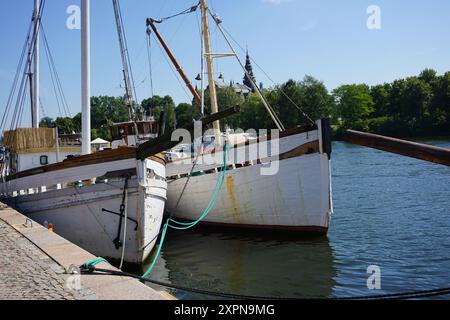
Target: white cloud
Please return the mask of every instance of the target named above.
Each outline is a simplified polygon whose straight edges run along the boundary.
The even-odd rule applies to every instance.
[[[278,5],[292,1],[290,0],[262,0],[262,2],[274,5]]]

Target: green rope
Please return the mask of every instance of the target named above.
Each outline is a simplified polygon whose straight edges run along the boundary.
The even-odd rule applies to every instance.
[[[171,218],[167,219],[163,229],[159,246],[156,254],[154,259],[152,263],[145,273],[141,277],[141,279],[146,278],[150,274],[154,267],[161,251],[165,238],[167,231],[169,227],[173,229],[180,230],[185,230],[189,229],[193,227],[203,220],[210,212],[212,210],[223,187],[224,182],[225,178],[225,174],[227,170],[227,156],[229,145],[225,143],[224,147],[223,158],[223,165],[215,186],[211,197],[209,202],[202,215],[195,221],[186,223],[177,221]],[[176,226],[169,224],[172,222],[181,226],[181,227]]]
[[[167,232],[168,228],[179,230],[185,230],[189,229],[193,227],[203,220],[210,212],[214,207],[217,201],[219,195],[223,187],[225,179],[225,175],[227,171],[227,159],[228,149],[231,147],[227,144],[224,145],[223,160],[223,164],[214,188],[210,199],[207,206],[200,217],[194,221],[190,222],[180,222],[175,220],[171,218],[168,218],[162,229],[161,238],[157,251],[153,260],[151,264],[147,270],[139,279],[144,279],[150,274],[154,267],[160,255]],[[90,266],[94,266],[102,262],[109,263],[108,261],[103,258],[99,257],[99,258],[86,262],[83,266],[89,267]]]
[[[90,266],[94,266],[102,262],[108,263],[109,265],[109,263],[106,259],[99,257],[95,259],[87,262],[82,265],[89,267]]]

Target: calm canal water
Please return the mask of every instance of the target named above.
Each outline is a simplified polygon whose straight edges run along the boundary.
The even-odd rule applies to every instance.
[[[332,163],[334,214],[328,235],[322,238],[302,239],[283,238],[259,234],[233,233],[203,229],[187,232],[169,231],[161,257],[151,275],[152,279],[191,287],[249,295],[270,296],[319,296],[328,297],[391,293],[442,287],[448,287],[450,283],[450,168],[336,141],[333,151]],[[381,290],[368,290],[366,284],[368,275],[366,271],[369,265],[378,265],[381,269]],[[172,291],[180,299],[201,299],[207,297],[179,291]],[[450,148],[450,140],[423,140],[424,143]]]

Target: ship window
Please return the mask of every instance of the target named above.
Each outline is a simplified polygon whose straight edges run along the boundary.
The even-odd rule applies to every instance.
[[[47,155],[44,155],[40,156],[40,164],[43,165],[47,165],[48,163],[48,157]]]

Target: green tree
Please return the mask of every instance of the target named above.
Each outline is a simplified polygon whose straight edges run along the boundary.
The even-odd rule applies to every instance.
[[[76,131],[76,129],[73,123],[71,118],[67,117],[61,118],[62,117],[58,117],[55,121],[56,127],[58,128],[58,132],[61,134],[70,134]]]
[[[299,83],[292,79],[291,79],[279,86],[275,87],[275,89],[268,94],[268,99],[271,105],[276,111],[281,121],[286,128],[294,127],[302,123],[306,122],[302,113],[295,105],[299,106],[302,110],[304,108],[303,103],[303,93],[302,89]]]
[[[373,116],[378,117],[385,115],[388,111],[389,110],[390,98],[390,94],[391,88],[390,84],[386,83],[385,84],[377,85],[371,87],[370,90],[370,94],[373,100],[374,104],[374,111]]]
[[[56,124],[55,125],[55,121],[50,117],[45,117],[41,119],[39,126],[42,128],[54,128]]]
[[[450,126],[450,72],[448,72],[443,75],[436,78],[435,83],[433,87],[433,96],[432,100],[430,104],[430,113],[434,120],[436,125],[441,125],[446,124]]]
[[[221,111],[231,107],[240,106],[244,101],[235,91],[233,87],[227,86],[225,87],[216,87],[216,91],[218,107],[219,111]],[[223,128],[226,126],[233,128],[239,127],[239,115],[235,115],[222,120],[221,123],[221,127]],[[205,113],[210,115],[211,106],[211,102],[209,90],[208,88],[205,92]]]
[[[329,117],[331,113],[332,99],[328,92],[328,91],[323,82],[318,80],[311,76],[306,75],[300,83],[301,91],[301,105],[302,109],[312,120],[316,120],[322,118]]]
[[[268,99],[286,128],[290,128],[301,124],[310,123],[305,114],[313,120],[331,116],[333,102],[324,83],[307,74],[300,83],[291,79],[281,85],[274,88],[268,95]]]
[[[198,107],[187,103],[180,103],[175,110],[176,116],[177,127],[184,127],[192,123],[194,121],[192,120],[197,120],[201,117],[201,113]]]
[[[79,113],[77,113],[72,119],[72,121],[75,127],[77,132],[81,132],[82,128],[82,116],[81,112]]]
[[[166,112],[166,132],[172,130],[176,125],[176,119],[175,104],[172,98],[167,95],[163,97],[156,95],[150,98],[149,98],[142,101],[141,105],[143,109],[147,115],[153,115],[158,122],[163,111]]]
[[[368,85],[363,84],[353,84],[349,85],[343,85],[333,90],[333,96],[335,101],[336,113],[341,119],[344,128],[355,128],[360,129],[364,128],[364,120],[366,120],[373,111],[373,100],[370,94]]]
[[[91,124],[92,130],[91,134],[94,139],[98,137],[111,141],[110,126],[113,123],[129,121],[129,110],[123,97],[102,96],[98,96],[96,97],[91,97]]]
[[[234,129],[239,128],[244,130],[253,129],[257,130],[260,129],[269,129],[276,128],[274,124],[264,106],[260,98],[257,94],[250,94],[242,105],[241,108],[241,112],[238,114],[239,118],[239,125]]]
[[[110,122],[122,122],[129,121],[129,110],[126,104],[124,99],[121,97],[99,96],[97,97],[91,97],[91,116],[92,126],[97,128],[106,125]]]
[[[142,101],[141,105],[144,111],[149,115],[153,115],[153,113],[154,109],[159,108],[164,108],[170,105],[175,105],[173,99],[169,96],[167,95],[163,97],[163,96],[156,95],[150,98],[146,99]]]
[[[398,93],[397,99],[398,107],[398,114],[402,120],[411,119],[422,120],[426,116],[427,116],[429,104],[432,98],[432,91],[430,85],[416,77],[410,77],[402,81],[403,85]]]
[[[425,69],[419,74],[418,78],[423,81],[431,85],[437,78],[437,73],[435,70],[431,69]]]

